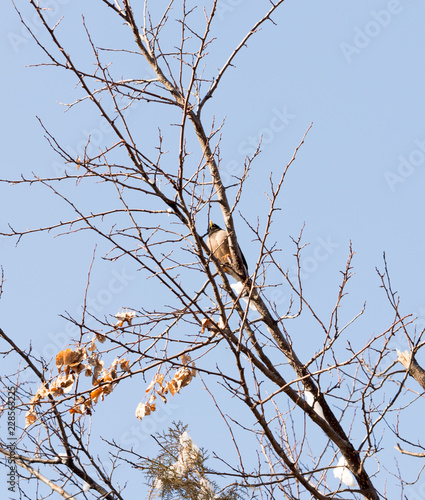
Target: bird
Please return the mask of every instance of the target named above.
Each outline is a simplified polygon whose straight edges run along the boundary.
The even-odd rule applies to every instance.
[[[218,260],[224,271],[238,281],[242,278],[246,279],[248,275],[248,266],[245,258],[239,246],[238,246],[244,268],[244,272],[245,276],[241,275],[236,269],[233,262],[230,250],[228,233],[219,226],[211,221],[208,228],[208,236],[206,244],[213,256]]]

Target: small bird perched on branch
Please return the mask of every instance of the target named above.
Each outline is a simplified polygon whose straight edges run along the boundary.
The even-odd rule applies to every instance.
[[[244,276],[237,272],[233,262],[230,250],[228,233],[217,225],[211,221],[208,230],[208,238],[206,243],[210,251],[221,265],[224,271],[238,281],[244,280],[248,275],[248,266],[245,258],[240,248],[238,246],[244,267]]]

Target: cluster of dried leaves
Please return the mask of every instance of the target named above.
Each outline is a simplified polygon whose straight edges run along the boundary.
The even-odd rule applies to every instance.
[[[122,327],[125,322],[127,322],[129,326],[131,326],[133,318],[134,318],[136,314],[135,311],[130,310],[128,309],[124,309],[116,314],[115,316],[118,320],[114,327],[115,329],[120,328]]]
[[[156,410],[156,403],[157,395],[161,398],[164,403],[168,403],[166,396],[169,392],[173,396],[180,391],[183,387],[187,386],[196,375],[196,371],[193,362],[190,367],[188,366],[191,360],[190,355],[181,355],[181,362],[183,366],[178,369],[171,380],[167,382],[164,382],[165,376],[162,374],[156,374],[146,390],[146,394],[150,394],[147,402],[139,404],[136,409],[136,417],[140,420],[145,416],[149,415]]]
[[[106,338],[97,334],[88,347],[79,347],[75,349],[68,348],[59,352],[55,358],[58,375],[49,383],[43,384],[30,401],[28,410],[26,414],[26,421],[25,428],[35,423],[37,419],[36,407],[41,405],[42,400],[56,399],[71,392],[81,373],[88,377],[92,377],[92,387],[83,393],[88,395],[80,395],[75,403],[68,411],[72,414],[86,414],[90,415],[92,406],[112,392],[119,378],[118,372],[131,373],[128,360],[116,358],[108,368],[104,369],[104,361],[100,359],[100,354],[96,349],[95,341],[104,342]],[[181,366],[167,383],[163,374],[156,374],[146,390],[148,401],[137,406],[136,416],[139,420],[156,410],[156,399],[158,395],[166,404],[168,392],[173,396],[190,383],[196,375],[194,363],[189,366],[191,359],[189,355],[181,355]],[[131,323],[132,316],[118,319]]]
[[[88,377],[92,377],[92,389],[87,391],[88,396],[80,396],[76,402],[69,410],[71,414],[91,414],[91,409],[92,405],[97,403],[99,399],[103,400],[106,395],[111,393],[118,378],[118,369],[125,373],[130,373],[129,361],[125,359],[115,359],[107,370],[104,367],[104,361],[100,360],[100,355],[96,350],[95,337],[88,348],[84,347],[79,347],[74,350],[68,348],[59,352],[56,357],[56,365],[59,373],[53,381],[44,384],[31,399],[29,409],[26,414],[26,428],[37,420],[37,415],[35,409],[37,405],[40,405],[42,400],[49,399],[55,399],[71,392],[77,379],[82,372]],[[99,341],[104,341],[104,337],[102,340],[98,338]]]

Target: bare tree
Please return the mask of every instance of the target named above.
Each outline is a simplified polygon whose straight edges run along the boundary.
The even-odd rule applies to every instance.
[[[9,484],[24,497],[46,498],[52,490],[67,498],[125,499],[126,468],[143,469],[140,463],[156,463],[150,474],[151,492],[160,494],[173,460],[156,462],[115,441],[107,441],[112,466],[108,469],[95,447],[100,438],[90,424],[92,411],[102,412],[102,402],[112,391],[122,391],[137,378],[147,389],[134,417],[147,419],[163,404],[199,376],[227,427],[229,438],[215,450],[216,469],[206,469],[200,457],[191,480],[183,474],[171,476],[184,498],[195,498],[202,479],[213,476],[218,485],[210,491],[211,498],[229,498],[229,488],[239,488],[253,498],[363,498],[370,499],[387,498],[381,463],[386,429],[404,443],[399,452],[424,457],[422,445],[406,440],[398,427],[404,411],[423,397],[408,384],[410,374],[423,386],[423,372],[415,360],[424,333],[414,331],[413,317],[401,315],[399,300],[392,288],[387,267],[378,275],[394,313],[386,329],[359,347],[346,336],[365,307],[347,321],[340,318],[352,271],[354,252],[350,246],[333,307],[325,320],[304,294],[300,261],[304,246],[302,234],[292,239],[296,274],[284,269],[279,260],[279,238],[273,224],[285,178],[308,134],[307,129],[290,159],[269,171],[268,213],[254,223],[238,214],[238,206],[249,183],[250,170],[262,147],[245,160],[243,174],[225,186],[220,172],[222,127],[206,109],[238,55],[265,24],[273,22],[273,16],[284,0],[273,2],[217,70],[208,66],[208,52],[218,34],[214,21],[220,4],[215,0],[202,6],[190,1],[171,1],[165,6],[126,0],[98,0],[99,15],[114,15],[117,29],[125,29],[127,40],[122,47],[99,47],[83,16],[82,21],[94,66],[87,66],[61,40],[61,22],[52,25],[43,1],[30,0],[44,34],[34,33],[17,8],[18,14],[47,59],[42,63],[70,73],[77,82],[77,97],[68,108],[90,103],[113,132],[114,140],[95,149],[89,136],[83,156],[72,156],[39,120],[48,141],[66,166],[62,176],[2,179],[15,185],[38,183],[63,200],[75,214],[71,219],[32,229],[13,228],[4,234],[19,239],[32,233],[93,231],[109,247],[104,257],[112,264],[126,259],[138,265],[141,280],[157,280],[163,291],[154,308],[126,309],[98,318],[84,305],[81,318],[67,318],[78,327],[79,335],[55,357],[57,372],[43,359],[36,358],[29,347],[15,344],[13,332],[0,331],[8,355],[21,358],[19,372],[3,376],[5,416],[12,403],[26,414],[26,429],[14,429],[16,441],[11,449],[5,439],[0,450],[15,479]],[[98,182],[107,201],[100,210],[83,208],[62,189],[68,183],[92,187]],[[221,212],[227,250],[219,254],[207,245],[206,234],[214,205]],[[297,329],[314,330],[320,344],[307,361],[295,352],[292,340]],[[245,267],[237,236],[236,219],[256,247],[256,261]],[[144,139],[145,127],[155,128],[155,114],[165,113],[172,128],[158,130],[155,144]],[[289,290],[293,298],[286,311],[267,297],[269,287]],[[407,337],[411,352],[397,358],[392,342],[397,335]],[[235,414],[216,399],[216,386],[239,405]],[[132,76],[141,57],[150,66],[150,75]],[[233,445],[237,461],[229,463],[219,447]],[[257,465],[241,449],[242,439],[255,449]],[[403,496],[404,475],[396,469],[389,471],[399,482]],[[26,384],[30,371],[39,381],[36,390]],[[126,60],[124,75],[123,65],[113,66],[121,57]],[[179,37],[166,38],[167,29]],[[417,482],[422,470],[419,464]]]

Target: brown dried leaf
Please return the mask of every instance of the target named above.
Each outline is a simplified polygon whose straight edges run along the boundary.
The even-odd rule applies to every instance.
[[[94,352],[96,349],[95,338],[93,338],[89,347],[88,346],[88,350],[91,352]]]
[[[191,381],[193,377],[192,372],[187,366],[180,368],[175,374],[173,378],[176,384],[177,390],[177,392],[179,392],[181,388],[182,388],[188,385]]]
[[[156,401],[156,395],[153,393],[152,393],[149,399],[149,403],[151,404],[155,402],[153,401]]]
[[[168,390],[167,384],[165,385],[163,385],[162,382],[156,390],[156,391],[162,398],[162,395],[167,394]]]
[[[111,364],[109,369],[108,372],[115,372],[117,368],[119,361],[119,360],[117,357]]]
[[[119,321],[116,323],[115,328],[122,327],[122,326],[126,321],[130,326],[132,321],[132,320],[136,314],[135,311],[134,311],[126,309],[117,313],[115,316]]]
[[[25,429],[29,426],[33,424],[37,420],[37,416],[33,408],[31,408],[27,411],[25,421]]]
[[[208,329],[210,331],[217,331],[217,327],[215,326],[210,318],[204,318],[201,323],[201,333],[202,335],[205,331],[205,329]]]
[[[80,397],[77,401],[75,405],[69,409],[71,414],[91,414],[91,406],[92,402],[91,399],[85,399],[84,397]]]
[[[156,409],[155,404],[145,403],[139,403],[139,404],[136,409],[135,413],[136,417],[140,420],[144,417],[149,415]]]
[[[30,401],[30,404],[33,405],[38,403],[41,399],[45,399],[49,394],[49,391],[45,385],[41,386],[43,387],[40,387]]]
[[[71,350],[69,347],[68,349],[60,351],[56,356],[55,361],[56,359],[56,365],[59,372],[61,371],[62,366],[66,364],[65,361],[65,359],[67,355],[67,351],[71,352]]]
[[[152,380],[151,382],[145,391],[146,394],[149,393],[152,388],[153,388],[157,381],[157,377],[155,376]]]
[[[72,373],[73,372],[78,375],[82,371],[86,369],[86,365],[84,363],[80,363],[76,365],[73,365],[72,369]]]
[[[183,365],[187,365],[191,360],[191,358],[189,354],[183,354],[181,357],[181,361]]]
[[[74,406],[70,408],[69,412],[72,414],[84,414],[86,410],[86,408],[84,404],[84,398],[82,397],[80,397]]]
[[[112,392],[114,387],[112,383],[113,379],[110,373],[106,373],[103,377],[95,381],[93,385],[98,385],[100,386],[90,392],[90,397],[96,404],[100,396],[103,402],[104,396]]]
[[[104,397],[103,392],[103,387],[99,387],[94,390],[90,392],[90,397],[93,402],[96,403],[97,403],[99,398],[100,396],[103,401]]]
[[[129,364],[129,360],[122,359],[121,361],[120,359],[120,366],[122,371],[129,373],[131,373],[130,367]]]
[[[179,390],[179,388],[177,383],[173,378],[167,385],[168,390],[169,390],[173,397]]]
[[[85,407],[84,407],[81,405],[75,405],[69,409],[70,414],[84,414],[85,412]]]
[[[95,332],[96,340],[100,343],[104,343],[106,340],[106,336],[104,334],[96,333]]]
[[[72,369],[80,364],[83,360],[87,358],[87,353],[85,348],[78,348],[74,350],[67,348],[67,349],[59,352],[56,357],[56,365],[59,372],[63,369],[61,368],[64,367],[67,372],[66,368],[69,367]]]
[[[96,380],[100,378],[100,375],[103,369],[104,363],[103,361],[99,359],[99,355],[94,353],[92,353],[88,359],[88,363],[92,366],[93,366],[93,377],[92,381],[93,385],[95,385]]]
[[[49,393],[54,397],[68,393],[71,391],[75,380],[74,374],[69,374],[61,373],[50,385]]]

